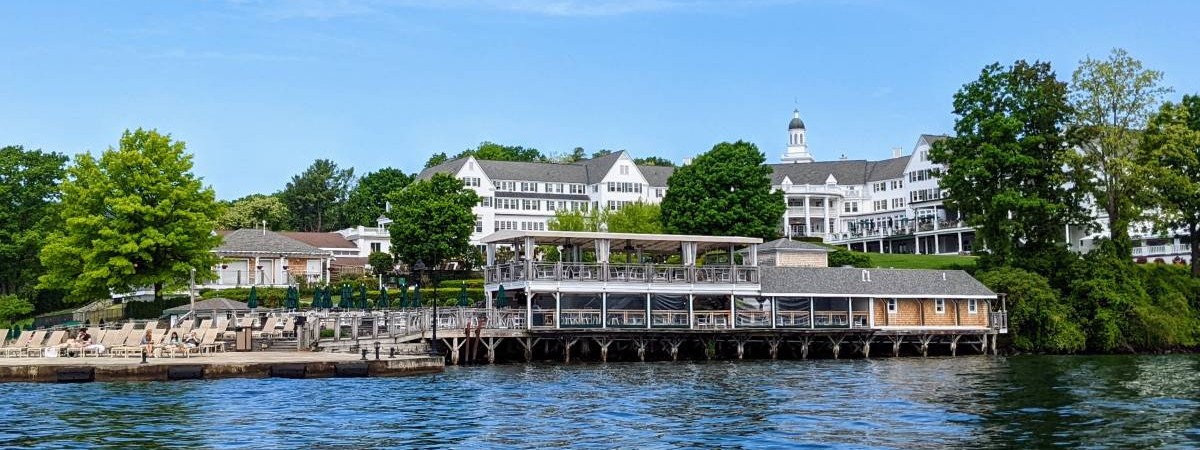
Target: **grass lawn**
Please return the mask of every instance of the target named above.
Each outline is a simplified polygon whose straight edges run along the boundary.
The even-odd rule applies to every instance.
[[[885,254],[869,253],[868,255],[874,267],[891,268],[930,269],[969,269],[974,267],[976,262],[975,256],[944,255]]]

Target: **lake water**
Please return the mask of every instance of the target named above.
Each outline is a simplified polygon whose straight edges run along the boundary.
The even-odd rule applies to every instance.
[[[798,448],[892,448],[1191,447],[1200,445],[1200,355],[1171,356],[985,357],[687,363],[542,364],[449,368],[444,374],[391,379],[233,380],[158,383],[0,384],[0,448],[184,447],[305,448],[421,447],[486,448]]]

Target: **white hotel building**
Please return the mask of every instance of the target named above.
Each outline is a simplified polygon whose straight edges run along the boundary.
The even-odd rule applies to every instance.
[[[828,243],[866,252],[935,254],[954,254],[970,251],[976,232],[964,224],[962,215],[945,205],[934,172],[939,166],[928,161],[930,146],[944,136],[920,135],[910,153],[893,148],[891,158],[876,161],[843,159],[817,162],[808,148],[805,125],[796,111],[788,124],[788,144],[779,164],[772,164],[772,185],[784,193],[787,209],[780,221],[781,231],[787,237],[816,236]],[[478,246],[484,236],[503,230],[543,231],[557,210],[617,209],[636,200],[657,203],[663,198],[673,167],[637,166],[627,152],[623,151],[575,163],[539,163],[479,160],[469,157],[457,159],[423,170],[417,178],[426,179],[434,173],[449,173],[462,180],[481,197],[481,204],[474,209],[477,221],[470,241]],[[1186,237],[1158,239],[1148,235],[1135,235],[1134,256],[1169,261],[1178,256],[1187,259]],[[1103,231],[1085,234],[1080,230],[1067,228],[1073,249],[1085,252]]]

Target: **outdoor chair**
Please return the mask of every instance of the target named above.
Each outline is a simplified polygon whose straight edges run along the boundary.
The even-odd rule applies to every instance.
[[[48,332],[44,330],[35,330],[29,340],[16,352],[16,356],[35,356],[30,352],[36,348],[40,348],[43,342],[47,336]]]
[[[257,334],[257,339],[265,339],[269,337],[279,337],[277,330],[278,318],[273,316],[265,320],[261,329]]]
[[[35,347],[31,346],[27,352],[31,356],[47,355],[49,349],[56,356],[61,353],[59,346],[61,344],[66,340],[67,334],[66,330],[51,331],[49,338],[39,346]]]
[[[24,349],[27,347],[33,336],[34,332],[29,330],[21,332],[17,338],[8,342],[4,347],[0,347],[0,353],[2,353],[6,356],[19,356],[24,353]]]

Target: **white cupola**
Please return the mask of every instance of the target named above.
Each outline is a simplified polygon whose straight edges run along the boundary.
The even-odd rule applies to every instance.
[[[806,139],[806,130],[804,122],[800,119],[798,109],[793,111],[793,117],[789,123],[788,131],[789,135],[789,142],[786,153],[781,158],[783,162],[800,163],[808,163],[814,160],[808,150]]]

